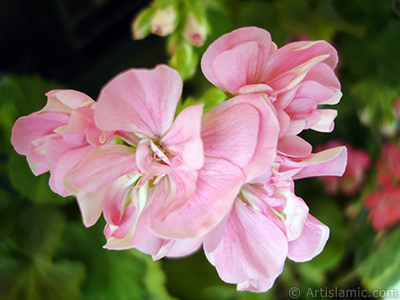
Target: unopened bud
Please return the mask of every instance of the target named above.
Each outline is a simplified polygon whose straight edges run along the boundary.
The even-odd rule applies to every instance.
[[[151,21],[151,32],[160,36],[164,37],[174,32],[177,26],[179,20],[177,12],[175,6],[168,6],[168,7],[161,9],[161,8],[157,10],[154,16]]]
[[[186,22],[183,33],[184,38],[190,43],[195,46],[198,47],[202,46],[206,40],[208,28],[206,19],[202,17],[195,16],[193,13],[189,13],[187,17]]]

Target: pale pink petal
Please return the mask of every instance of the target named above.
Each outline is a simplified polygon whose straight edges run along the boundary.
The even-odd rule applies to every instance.
[[[332,67],[323,62],[316,64],[310,71],[309,69],[309,71],[304,78],[303,81],[315,81],[326,87],[330,88],[330,89],[335,91],[340,90],[341,86],[341,85]]]
[[[54,134],[54,129],[67,124],[69,119],[68,115],[61,113],[43,113],[41,114],[35,113],[28,116],[19,118],[15,123],[12,130],[11,141],[12,144],[17,153],[23,155],[28,155],[29,151],[29,145],[35,140],[44,136]]]
[[[202,243],[202,238],[195,238],[193,239],[192,239],[175,240],[173,245],[166,255],[168,257],[182,257],[187,256],[195,252],[201,247]]]
[[[103,209],[103,200],[105,193],[105,188],[99,191],[94,193],[88,193],[84,192],[80,194],[80,195],[76,197],[79,208],[82,216],[83,224],[87,227],[94,225],[100,217]]]
[[[64,197],[70,195],[70,191],[66,190],[64,183],[65,178],[72,168],[74,168],[89,151],[93,149],[93,146],[86,144],[81,145],[77,146],[71,144],[65,141],[62,136],[58,136],[51,139],[47,145],[47,149],[46,158],[49,165],[50,170],[50,174],[49,185],[54,192],[59,194]]]
[[[316,103],[333,104],[337,104],[335,102],[331,100],[335,95],[336,92],[328,87],[323,85],[316,81],[305,81],[299,85],[296,91],[296,93],[295,98],[302,99],[302,98],[307,99],[311,99]]]
[[[306,120],[291,120],[291,121],[288,128],[284,133],[284,135],[291,136],[297,135],[302,131],[304,130],[306,122],[304,121]]]
[[[46,105],[41,111],[63,112],[62,113],[70,114],[73,110],[83,106],[88,106],[94,104],[94,100],[85,94],[81,92],[73,90],[53,90],[46,93],[47,98],[48,96],[48,101]]]
[[[276,47],[272,42],[269,32],[263,29],[255,27],[244,27],[246,28],[241,28],[226,34],[222,36],[211,44],[205,52],[202,58],[201,63],[202,72],[208,80],[216,86],[221,88],[221,84],[215,73],[214,66],[214,61],[217,56],[226,51],[249,42],[256,42],[259,48],[259,62],[261,62],[268,57],[272,50]]]
[[[202,129],[202,137],[204,145],[204,152],[207,157],[222,158],[227,160],[241,168],[245,167],[250,161],[257,146],[260,122],[260,116],[258,111],[253,105],[246,103],[237,104],[229,100],[222,103],[204,115]]]
[[[159,138],[169,129],[173,122],[175,112],[182,90],[182,82],[178,72],[165,65],[160,65],[153,69],[132,69],[124,72],[118,75],[105,85],[99,96],[98,103],[95,114],[96,125],[101,129],[107,131],[120,130],[132,132],[142,137]]]
[[[286,203],[282,213],[284,216],[284,224],[286,228],[286,234],[288,241],[294,240],[299,237],[301,233],[308,214],[309,209],[305,202],[301,198],[296,196],[289,188],[278,188],[274,194],[274,197],[278,197],[286,200]]]
[[[301,234],[296,240],[289,242],[289,247],[288,258],[296,262],[304,262],[310,260],[316,256],[321,253],[329,237],[329,228],[325,225],[309,214],[306,221]]]
[[[346,167],[347,159],[347,151],[346,147],[342,146],[326,150],[313,154],[311,158],[303,160],[300,162],[296,163],[298,167],[301,167],[301,169],[297,174],[293,176],[293,179],[297,179],[310,177],[321,176],[341,176],[344,172]]]
[[[203,109],[203,105],[196,105],[194,106],[188,107],[181,112],[177,117],[173,126],[162,139],[160,143],[170,154],[180,156],[181,158],[186,164],[195,169],[200,169],[204,163],[204,157],[203,144],[200,133],[201,133],[201,121]]]
[[[251,94],[246,95],[240,95],[218,105],[204,115],[203,120],[202,135],[204,146],[205,155],[211,157],[220,157],[228,160],[242,169],[248,181],[264,172],[272,163],[275,158],[277,139],[279,131],[278,120],[262,96]]]
[[[226,91],[233,95],[237,95],[240,88],[249,84],[256,83],[257,69],[258,46],[256,42],[247,42],[247,43],[240,45],[233,49],[225,51],[217,56],[212,63],[214,72],[220,83],[218,87],[224,91]]]
[[[334,128],[334,119],[335,119],[337,115],[337,111],[336,110],[328,109],[319,109],[318,111],[320,115],[320,120],[310,128],[312,129],[321,132],[332,132]]]
[[[135,153],[128,147],[121,145],[104,145],[93,149],[76,165],[67,176],[71,178],[68,181],[67,189],[73,193],[75,193],[80,190],[84,190],[88,192],[96,192],[121,176],[128,174],[137,170]]]
[[[194,238],[202,236],[213,227],[220,222],[229,210],[243,182],[243,174],[239,168],[223,159],[219,159],[207,158],[203,167],[198,172],[198,177],[195,194],[183,209],[178,213],[164,220],[159,220],[155,218],[149,220],[150,226],[155,233],[160,236],[166,238],[180,239],[185,238]]]
[[[272,277],[276,277],[281,271],[287,255],[288,245],[285,235],[268,217],[252,209],[241,201],[235,201],[232,211],[227,221],[223,237],[217,247],[212,253],[212,258],[211,262],[215,265],[217,271],[222,280],[229,283],[241,283],[253,279],[260,279]]]
[[[312,148],[312,146],[307,142],[305,140],[298,136],[284,136],[279,139],[278,144],[278,152],[279,152],[288,156],[296,158],[300,158],[307,157],[311,154]]]
[[[276,279],[281,272],[278,272],[276,276],[255,280],[248,280],[244,282],[237,284],[237,290],[240,291],[264,292],[268,291],[273,285]],[[282,267],[282,272],[283,270],[283,265]]]
[[[142,139],[136,149],[136,163],[139,170],[147,176],[150,177],[162,175],[169,173],[171,171],[171,167],[169,164],[165,164],[161,162],[162,158],[157,157],[153,157],[151,146],[152,141],[148,139]],[[159,161],[155,160],[159,158]]]
[[[148,210],[152,213],[152,218],[156,218],[160,220],[168,219],[184,207],[194,194],[196,189],[196,184],[198,177],[197,171],[189,167],[183,165],[180,167],[174,169],[155,183],[154,184],[153,193],[149,200],[152,203]]]
[[[268,61],[264,67],[263,82],[267,82],[272,87],[277,90],[293,87],[306,77],[307,72],[319,63],[324,62],[332,68],[336,66],[338,59],[336,50],[329,44],[323,41],[319,41],[315,42],[296,42],[288,44],[274,52],[269,58]],[[285,81],[279,80],[282,76],[286,76],[290,74],[294,77],[287,77]]]

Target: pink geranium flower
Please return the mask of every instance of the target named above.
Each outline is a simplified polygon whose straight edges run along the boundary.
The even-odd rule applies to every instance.
[[[175,110],[181,95],[182,83],[180,76],[176,71],[163,64],[154,69],[132,69],[120,74],[111,80],[102,90],[99,96],[95,114],[96,125],[103,130],[114,131],[123,143],[111,144],[96,148],[89,152],[70,173],[66,182],[68,189],[77,196],[86,226],[92,225],[98,218],[103,210],[107,222],[114,227],[120,224],[123,211],[133,205],[137,208],[135,213],[139,213],[143,209],[142,204],[134,201],[143,201],[138,194],[141,187],[152,186],[152,194],[145,196],[166,215],[178,210],[185,205],[194,193],[197,179],[197,172],[204,164],[203,146],[200,136],[202,105],[189,107],[182,111],[174,121]]]
[[[28,116],[19,118],[13,127],[11,141],[18,154],[25,155],[32,171],[36,175],[40,175],[50,170],[50,186],[53,191],[63,196],[71,195],[65,189],[63,183],[65,176],[80,159],[89,151],[95,147],[107,143],[112,137],[113,132],[99,130],[94,123],[94,110],[96,103],[89,97],[81,92],[70,90],[54,90],[47,93],[48,100],[46,105],[43,109]]]
[[[244,181],[251,180],[270,167],[276,156],[276,145],[279,128],[273,112],[260,95],[242,95],[234,98],[217,106],[202,117],[201,138],[204,149],[204,164],[197,172],[194,193],[185,205],[174,211],[172,206],[180,205],[179,198],[173,192],[178,190],[168,187],[175,178],[161,177],[152,178],[144,182],[140,181],[144,173],[140,169],[134,170],[113,180],[101,189],[94,189],[81,195],[80,200],[87,209],[87,225],[96,220],[102,209],[107,221],[105,232],[107,239],[106,249],[124,249],[133,247],[150,254],[156,259],[166,256],[173,257],[187,255],[198,249],[202,243],[202,236],[222,220],[230,209]],[[89,155],[71,173],[71,178],[77,187],[88,176],[82,172],[95,165],[104,166],[104,170],[108,169],[105,159],[95,163]],[[104,199],[103,206],[97,206],[97,212],[93,218],[93,208],[96,199]],[[179,191],[185,188],[184,184],[190,183],[190,177],[186,176],[179,186]],[[116,155],[123,157],[134,156],[135,152],[127,153]],[[80,189],[87,190],[90,186],[89,181]],[[166,155],[170,148],[163,146]],[[185,123],[186,128],[195,118]],[[116,145],[115,149],[129,146]],[[101,106],[102,94],[99,101],[99,110]],[[172,78],[172,74],[161,78]],[[166,201],[170,207],[163,205]],[[156,71],[145,71],[154,74]],[[116,82],[111,80],[110,85]],[[118,98],[113,96],[113,101]],[[140,186],[134,184],[140,182]],[[114,151],[110,149],[110,154]]]
[[[309,214],[309,209],[302,199],[294,195],[294,184],[293,179],[315,176],[339,176],[343,174],[347,160],[346,148],[338,147],[315,154],[306,159],[294,161],[279,155],[270,169],[256,178],[245,182],[237,196],[229,214],[210,232],[204,236],[204,249],[209,260],[216,268],[220,277],[226,282],[237,284],[238,290],[248,290],[258,292],[266,291],[272,286],[276,278],[282,271],[286,257],[297,262],[302,262],[310,260],[321,252],[329,236],[329,228]]]
[[[311,145],[296,135],[303,130],[311,128],[318,131],[329,132],[333,130],[333,121],[338,113],[334,110],[318,108],[322,104],[337,104],[341,97],[340,84],[333,70],[336,66],[338,61],[336,50],[326,42],[322,41],[310,42],[294,42],[278,49],[276,44],[272,42],[270,34],[266,30],[254,27],[245,27],[224,35],[211,44],[204,54],[201,63],[202,70],[206,78],[217,87],[233,95],[249,93],[260,93],[274,106],[280,125],[280,139],[278,149],[281,153],[294,157],[306,157],[311,154]]]

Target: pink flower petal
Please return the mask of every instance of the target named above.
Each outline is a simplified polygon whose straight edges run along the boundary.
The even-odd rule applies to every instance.
[[[196,182],[198,178],[197,171],[186,166],[182,166],[179,168],[173,169],[172,171],[160,179],[154,186],[154,191],[150,199],[151,203],[149,210],[151,211],[152,217],[160,220],[169,218],[183,208],[191,198],[195,192],[196,188]]]
[[[104,145],[93,149],[74,167],[68,175],[69,178],[66,184],[68,190],[75,194],[80,190],[84,190],[88,192],[96,192],[123,175],[128,174],[137,170],[135,153],[128,147],[121,145]]]
[[[164,149],[167,149],[170,154],[180,156],[183,161],[191,167],[195,169],[200,169],[204,163],[204,157],[203,144],[200,133],[201,133],[201,121],[203,109],[203,105],[195,105],[186,108],[178,115],[173,126],[165,135],[160,142]]]
[[[311,154],[312,148],[312,146],[307,142],[305,140],[298,136],[284,136],[279,139],[278,146],[278,152],[282,153],[285,155],[296,158],[302,158],[307,157]]]
[[[165,65],[160,65],[155,68],[150,70],[146,69],[132,69],[124,72],[118,75],[105,85],[100,94],[96,108],[95,119],[97,125],[101,130],[110,131],[119,130],[133,132],[141,137],[145,136],[153,138],[160,138],[169,128],[172,124],[177,104],[179,100],[182,90],[182,82],[178,72]]]
[[[321,132],[332,132],[334,128],[334,119],[335,119],[337,115],[337,111],[336,110],[328,109],[319,109],[318,111],[320,115],[320,120],[310,128],[312,129]]]
[[[281,272],[279,272],[276,276],[272,276],[272,277],[255,280],[248,280],[244,282],[237,284],[237,290],[240,291],[264,292],[268,291],[273,285],[277,277]],[[282,269],[283,271],[283,267],[282,265]]]
[[[302,167],[300,171],[295,175],[294,174],[293,179],[297,179],[310,177],[321,176],[341,176],[344,172],[346,167],[347,159],[347,148],[342,146],[322,151],[315,154],[309,159],[305,159],[298,163],[297,164],[298,167]]]
[[[293,87],[306,77],[307,72],[319,63],[324,62],[332,68],[336,66],[338,59],[336,50],[329,44],[323,41],[318,41],[316,42],[296,42],[288,44],[274,52],[269,58],[268,61],[264,67],[263,82],[267,82],[272,87],[277,90]],[[294,77],[289,77],[284,81],[278,79],[283,76],[290,75],[291,73]]]
[[[223,236],[218,246],[211,254],[212,255],[211,262],[214,264],[221,279],[229,283],[241,283],[250,280],[276,277],[282,270],[288,249],[287,241],[283,232],[265,215],[252,209],[241,201],[235,201],[232,211],[227,221]]]
[[[77,146],[69,143],[64,140],[62,136],[57,136],[50,140],[47,146],[47,152],[46,156],[50,169],[50,176],[49,183],[50,187],[54,192],[59,194],[64,197],[72,194],[66,190],[64,183],[65,178],[72,168],[77,165],[82,158],[94,147],[90,145],[82,145]]]
[[[249,181],[262,173],[271,165],[275,158],[277,139],[279,131],[278,120],[262,96],[251,94],[237,96],[215,107],[203,116],[202,137],[206,156],[225,158],[242,169],[246,177],[246,181]]]
[[[207,158],[203,167],[198,172],[198,179],[196,185],[196,192],[187,204],[180,212],[166,219],[162,220],[155,218],[149,220],[151,229],[159,236],[166,238],[178,239],[187,238],[195,238],[203,235],[218,223],[219,223],[229,210],[243,182],[243,174],[239,168],[232,164],[222,159]]]
[[[218,55],[226,51],[249,42],[256,42],[259,48],[260,62],[267,58],[271,51],[277,47],[272,43],[270,33],[263,29],[255,27],[247,27],[238,29],[222,36],[211,44],[205,52],[202,58],[201,63],[202,71],[207,79],[217,87],[222,88],[222,85],[214,71],[214,61]]]
[[[34,113],[28,116],[19,118],[15,123],[12,130],[11,141],[12,144],[17,153],[23,155],[28,155],[29,151],[29,145],[35,140],[44,136],[54,134],[54,129],[67,124],[69,119],[68,115],[61,113],[45,113],[41,114],[37,113]]]
[[[307,220],[305,223],[301,235],[295,240],[289,242],[289,247],[288,258],[296,262],[303,262],[308,261],[320,254],[324,247],[329,237],[329,228],[325,225],[309,214]]]
[[[256,82],[257,72],[256,74],[257,68],[258,46],[256,42],[249,42],[238,46],[232,50],[228,50],[218,55],[213,62],[213,70],[220,84],[219,88],[233,95],[237,95],[240,88],[249,84]]]
[[[48,101],[46,105],[42,110],[44,112],[50,112],[48,111],[56,112],[60,112],[64,113],[69,114],[75,109],[85,106],[89,106],[95,103],[93,99],[81,92],[73,90],[53,90],[46,93],[47,98],[48,96]]]

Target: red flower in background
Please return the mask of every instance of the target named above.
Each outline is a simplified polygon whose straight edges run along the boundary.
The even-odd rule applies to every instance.
[[[377,171],[378,169],[377,179],[380,189],[375,190],[365,198],[364,204],[370,211],[368,218],[371,222],[374,229],[377,231],[390,227],[396,224],[400,223],[400,172],[399,168],[400,164],[400,150],[396,144],[390,143],[383,146],[381,152],[381,157],[376,164]]]
[[[366,170],[370,167],[370,158],[369,154],[365,150],[356,148],[349,144],[346,144],[338,140],[332,140],[323,146],[317,147],[319,151],[342,145],[346,146],[348,150],[348,161],[346,169],[344,174],[340,177],[329,177],[329,176],[318,178],[325,183],[324,184],[325,191],[330,195],[336,194],[340,191],[347,196],[351,196],[358,192],[364,180]]]

